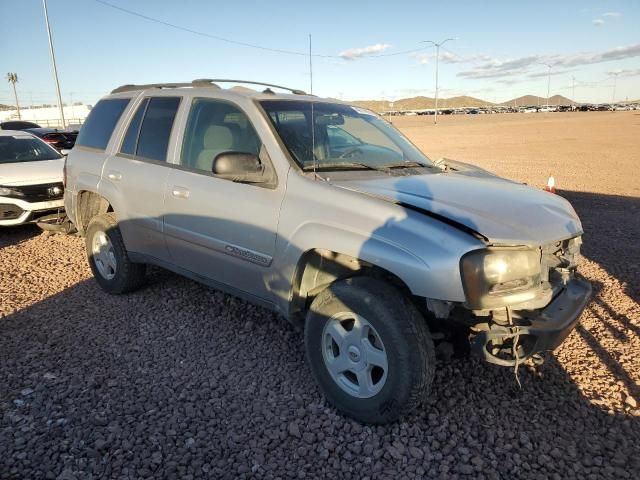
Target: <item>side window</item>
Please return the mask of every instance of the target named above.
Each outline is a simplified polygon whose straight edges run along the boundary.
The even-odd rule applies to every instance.
[[[99,101],[92,110],[81,129],[76,141],[76,145],[89,147],[104,150],[107,145],[115,127],[130,99],[125,98],[121,99],[107,99]]]
[[[137,110],[129,125],[121,147],[120,152],[132,155],[135,155],[138,137],[143,116],[149,102],[149,98],[145,98]]]
[[[207,172],[211,172],[213,160],[218,154],[230,151],[248,153],[259,156],[262,143],[246,115],[238,108],[228,103],[209,99],[194,99],[187,123],[181,157],[181,164],[186,167]]]
[[[131,120],[121,147],[121,152],[156,161],[166,161],[167,150],[174,121],[181,98],[177,97],[151,97],[142,103]]]

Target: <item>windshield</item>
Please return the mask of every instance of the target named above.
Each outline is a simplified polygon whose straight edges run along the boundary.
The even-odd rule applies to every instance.
[[[376,170],[381,168],[405,166],[432,166],[432,162],[394,127],[372,112],[347,105],[304,101],[274,100],[266,100],[261,103],[280,137],[293,157],[302,168],[309,169],[315,167],[319,169],[336,168],[368,168]],[[312,109],[314,130],[311,129]]]
[[[28,136],[3,136],[0,136],[0,164],[8,163],[25,162],[59,159],[61,156],[57,151],[42,141],[36,138]]]

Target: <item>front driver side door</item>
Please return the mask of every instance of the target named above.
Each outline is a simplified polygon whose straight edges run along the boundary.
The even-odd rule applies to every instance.
[[[226,101],[203,98],[194,98],[185,129],[179,167],[171,169],[165,194],[164,232],[171,260],[175,265],[237,290],[254,295],[264,300],[270,300],[266,284],[275,249],[278,215],[285,188],[278,184],[261,141],[247,116],[238,106]],[[273,180],[270,184],[254,184],[238,183],[215,176],[211,170],[214,156],[227,151],[249,153],[259,156]]]

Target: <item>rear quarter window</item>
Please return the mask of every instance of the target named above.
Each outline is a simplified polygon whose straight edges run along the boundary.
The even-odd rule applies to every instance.
[[[76,141],[76,145],[88,147],[103,150],[105,149],[116,125],[126,107],[131,100],[127,98],[122,99],[107,99],[99,101],[92,110],[81,129]]]

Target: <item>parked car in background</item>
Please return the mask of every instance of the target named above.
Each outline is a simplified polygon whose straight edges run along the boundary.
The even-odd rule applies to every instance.
[[[39,221],[44,217],[60,213],[63,208],[63,177],[64,157],[57,151],[39,138],[28,132],[20,131],[0,130],[0,226],[7,226]]]
[[[416,407],[429,395],[435,368],[435,346],[430,331],[449,335],[462,328],[473,352],[488,362],[513,368],[526,359],[559,346],[576,325],[590,297],[591,286],[577,274],[583,229],[575,211],[563,197],[498,177],[475,166],[453,161],[432,161],[389,123],[369,110],[291,90],[292,94],[275,94],[270,85],[262,92],[222,89],[211,79],[179,84],[129,85],[116,89],[93,108],[66,163],[66,212],[85,240],[88,261],[96,281],[107,293],[122,294],[137,289],[144,281],[146,264],[158,265],[273,310],[304,329],[305,350],[311,371],[329,401],[346,414],[364,422],[387,423]],[[487,385],[490,394],[505,385]]]
[[[42,127],[36,123],[25,121],[7,121],[0,124],[0,130],[15,130],[27,131],[37,136],[43,140],[61,153],[66,154],[74,145],[79,132],[75,129],[62,129]]]
[[[0,130],[22,130],[30,128],[42,128],[37,124],[32,122],[19,120],[14,120],[10,121],[7,121],[0,123]]]
[[[37,136],[63,154],[67,154],[73,147],[78,135],[78,131],[62,130],[51,128],[29,128],[24,130]]]

